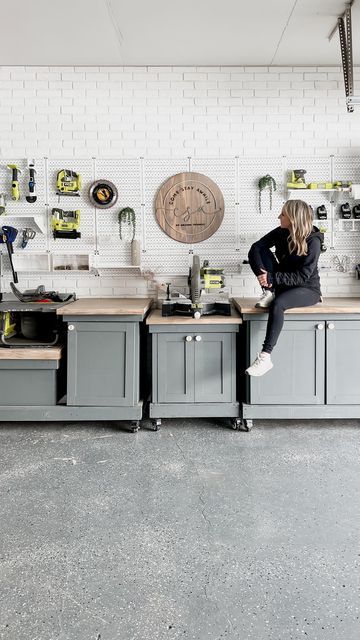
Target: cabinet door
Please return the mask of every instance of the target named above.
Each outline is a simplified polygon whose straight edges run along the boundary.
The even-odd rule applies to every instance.
[[[156,360],[157,372],[157,398],[159,403],[181,403],[194,402],[194,346],[192,334],[172,333],[158,333],[157,338]],[[189,343],[186,340],[186,335],[190,335],[192,339]]]
[[[344,405],[349,404],[360,404],[360,321],[354,320],[345,321],[339,320],[327,321],[326,338],[327,370],[327,404],[331,405],[334,404]]]
[[[250,404],[299,405],[304,404],[323,404],[325,400],[325,320],[303,321],[285,320],[283,329],[272,355],[273,369],[260,378],[249,377],[250,397]],[[250,361],[252,362],[261,348],[265,336],[266,322],[258,321],[251,321],[250,326]]]
[[[134,406],[138,401],[139,390],[138,335],[138,323],[107,322],[86,322],[69,322],[68,341],[68,361],[67,404],[78,406]]]
[[[217,333],[199,333],[194,336],[195,372],[195,402],[215,403],[235,401],[235,387],[236,337],[234,333]],[[197,342],[196,337],[201,338]]]

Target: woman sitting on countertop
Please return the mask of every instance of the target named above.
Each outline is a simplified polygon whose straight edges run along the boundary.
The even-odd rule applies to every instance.
[[[246,373],[253,376],[262,376],[272,368],[271,353],[277,342],[284,323],[284,311],[290,308],[311,306],[321,301],[320,280],[318,270],[318,261],[323,243],[323,235],[313,224],[313,212],[311,207],[302,200],[288,200],[284,205],[279,216],[280,226],[274,229],[252,245],[249,252],[249,263],[263,290],[262,296],[255,306],[263,308],[269,307],[269,314],[265,338],[262,349],[251,366],[246,369]],[[275,247],[275,255],[269,248]]]

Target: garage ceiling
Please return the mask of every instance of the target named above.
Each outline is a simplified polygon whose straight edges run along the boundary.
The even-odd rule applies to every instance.
[[[246,2],[242,0],[182,0],[181,4],[166,0],[76,0],[65,2],[18,0],[12,3],[4,2],[0,54],[1,65],[58,65],[62,66],[135,65],[167,66],[218,65],[341,65],[338,34],[329,42],[328,37],[347,4],[341,0],[261,0]],[[355,1],[352,9],[354,64],[360,64],[360,2]]]

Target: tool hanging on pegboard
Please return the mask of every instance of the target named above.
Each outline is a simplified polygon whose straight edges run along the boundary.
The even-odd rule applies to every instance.
[[[18,230],[10,226],[4,225],[0,231],[0,243],[6,244],[9,259],[13,277],[13,282],[18,284],[18,278],[14,268],[12,257],[13,253],[13,244],[18,234]]]
[[[32,162],[28,162],[29,176],[28,188],[29,192],[27,196],[26,197],[27,202],[32,203],[36,202],[37,197],[36,194],[36,189],[35,176],[36,172],[35,167],[35,163],[33,159]]]
[[[29,240],[30,240],[34,239],[36,235],[36,231],[31,228],[24,228],[22,231],[22,238],[20,246],[23,250],[27,245]]]
[[[20,199],[20,190],[18,177],[21,172],[20,168],[15,164],[8,164],[7,167],[12,173],[11,195],[12,200],[17,201]]]
[[[69,211],[65,211],[59,208],[52,208],[52,217],[51,221],[54,239],[58,238],[69,239],[76,239],[81,237],[81,233],[77,231],[80,224],[80,210]]]
[[[348,112],[353,112],[354,108],[352,103],[353,91],[353,65],[352,42],[351,13],[351,4],[345,10],[346,27],[343,16],[338,18],[338,27],[340,42],[341,55],[345,88],[346,102]]]
[[[57,189],[56,193],[60,196],[72,196],[79,197],[80,195],[81,183],[82,185],[81,177],[78,173],[73,170],[63,169],[57,173],[57,177],[56,184]]]
[[[4,193],[0,193],[0,215],[5,215],[6,213],[6,194]]]

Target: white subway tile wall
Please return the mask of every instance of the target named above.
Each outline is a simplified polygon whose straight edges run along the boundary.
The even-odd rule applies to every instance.
[[[275,156],[327,158],[331,155],[357,158],[360,154],[359,113],[347,114],[341,67],[98,67],[0,67],[0,156],[5,159],[26,157],[124,159],[144,157],[152,159],[262,157],[270,159]],[[150,273],[145,277],[132,271],[109,270],[106,274],[95,275],[91,273],[65,277],[52,274],[22,274],[21,289],[36,286],[41,282],[51,289],[76,290],[79,296],[97,295],[110,296],[155,294],[156,284]],[[355,280],[354,273],[340,273],[323,269],[321,276],[324,295],[360,295],[360,281]],[[227,276],[231,295],[258,295],[256,282],[246,266],[239,272]],[[174,273],[172,278],[180,286],[186,287],[186,274]],[[156,272],[155,282],[169,281],[169,275]],[[9,277],[6,271],[2,278],[2,287],[9,292]],[[360,68],[355,68],[355,88],[360,85]]]

